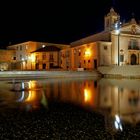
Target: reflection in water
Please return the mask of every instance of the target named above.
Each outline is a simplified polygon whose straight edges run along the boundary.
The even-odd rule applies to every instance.
[[[31,81],[27,82],[19,82],[13,83],[13,86],[11,87],[15,87],[11,90],[14,91],[18,99],[17,98],[17,102],[21,102],[25,104],[27,106],[25,107],[28,111],[30,110],[39,108],[40,104],[41,103],[45,108],[47,105],[47,100],[43,98],[45,98],[45,96],[43,92],[42,94],[42,89],[39,83],[36,82],[38,81]],[[42,102],[40,102],[41,96],[42,98]]]
[[[135,125],[140,122],[140,83],[139,85],[140,80],[130,80],[126,79],[120,80],[116,79],[101,79],[99,83],[100,91],[99,93],[103,96],[100,97],[100,108],[105,108],[107,111],[107,108],[111,108],[110,109],[109,115],[106,118],[107,120],[110,115],[112,118],[112,122],[114,118],[114,125],[117,130],[123,130],[123,123],[129,123]],[[110,123],[106,123],[107,127],[109,127]],[[113,123],[112,124],[113,126]]]
[[[88,89],[84,89],[84,98],[85,102],[89,102],[91,99],[91,94],[89,90]]]
[[[25,92],[23,91],[21,91],[21,95],[17,101],[18,102],[22,102],[24,100]]]
[[[140,88],[139,84],[140,80],[131,80],[105,79],[98,80],[90,79],[61,79],[54,80],[51,79],[42,81],[41,80],[33,81],[24,81],[18,82],[14,81],[11,86],[14,87],[14,90],[8,92],[13,92],[16,94],[9,94],[10,99],[21,103],[19,103],[21,107],[29,111],[30,110],[38,109],[41,107],[47,108],[49,105],[48,101],[57,100],[61,102],[67,102],[79,105],[90,109],[91,110],[95,110],[103,114],[104,114],[106,127],[108,129],[118,130],[123,131],[123,126],[125,122],[135,125],[140,122]],[[5,98],[6,101],[9,98]],[[14,97],[10,96],[14,95]]]
[[[118,115],[115,115],[115,122],[114,120],[115,127],[117,130],[121,130],[122,131],[123,130],[120,118]]]

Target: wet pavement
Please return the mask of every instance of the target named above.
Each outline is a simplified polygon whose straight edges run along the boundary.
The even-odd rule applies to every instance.
[[[21,111],[19,111],[16,109],[12,109],[3,111],[0,116],[0,139],[3,140],[19,140],[17,139],[24,140],[49,140],[47,139],[54,140],[88,140],[109,140],[113,139],[120,140],[120,139],[125,140],[139,139],[140,137],[140,126],[139,124],[136,128],[132,128],[134,127],[128,125],[126,130],[122,132],[120,132],[112,134],[105,129],[104,117],[101,115],[95,112],[91,112],[87,110],[80,107],[69,104],[59,103],[51,103],[48,109],[42,107],[42,108],[37,110],[33,110],[29,112],[25,110]]]
[[[46,108],[32,111],[29,112],[23,111],[22,112],[15,109],[3,112],[0,117],[0,139],[3,140],[20,139],[24,140],[29,139],[37,140],[48,139],[56,140],[63,139],[84,139],[82,140],[89,139],[111,139],[111,135],[105,131],[104,121],[103,116],[99,115],[95,113],[84,110],[81,108],[66,104],[61,104],[53,103],[48,110]]]

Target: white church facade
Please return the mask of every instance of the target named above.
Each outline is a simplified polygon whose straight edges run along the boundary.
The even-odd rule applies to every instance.
[[[90,58],[93,64],[89,66],[91,69],[95,69],[97,67],[102,66],[119,65],[117,66],[126,65],[139,65],[140,63],[140,25],[136,23],[138,22],[133,18],[127,23],[121,23],[120,20],[120,16],[119,14],[115,12],[113,8],[111,8],[109,13],[104,17],[104,31],[101,32],[87,37],[71,43],[71,47],[76,49],[77,48],[81,50],[84,46],[89,47],[91,47],[91,53],[95,53],[92,56],[92,58]],[[96,59],[97,66],[94,64]],[[79,59],[77,55],[77,57],[75,60]]]
[[[119,14],[116,13],[113,8],[111,8],[110,13],[106,16],[105,17],[105,30],[110,30],[111,32],[111,55],[111,64],[114,65],[120,65],[118,66],[125,65],[139,65],[140,63],[140,25],[136,22],[135,18],[132,18],[129,22],[125,23],[121,23]]]

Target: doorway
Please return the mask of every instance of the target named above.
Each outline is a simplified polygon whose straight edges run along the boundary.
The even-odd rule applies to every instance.
[[[131,65],[136,65],[137,63],[136,64],[137,60],[137,56],[134,54],[132,54],[131,57]]]
[[[97,59],[94,59],[94,69],[97,69]]]
[[[46,64],[43,64],[43,69],[46,69]]]

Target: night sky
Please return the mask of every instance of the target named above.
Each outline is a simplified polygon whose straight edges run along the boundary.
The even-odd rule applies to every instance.
[[[111,7],[114,7],[115,11],[120,12],[121,20],[125,20],[126,22],[131,19],[132,15],[138,20],[140,19],[140,10],[138,0],[94,0],[90,1],[86,0],[85,1],[75,0],[76,1],[68,0],[63,1],[61,0],[39,0],[35,0],[31,3],[25,1],[19,0],[21,1],[15,3],[11,2],[0,3],[0,48],[2,48],[10,43],[13,44],[31,40],[34,41],[39,41],[57,43],[68,44],[71,42],[95,33],[99,32],[103,30],[104,22],[104,15],[108,13]]]

